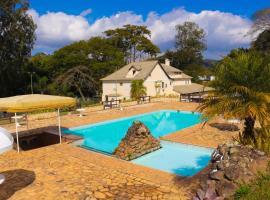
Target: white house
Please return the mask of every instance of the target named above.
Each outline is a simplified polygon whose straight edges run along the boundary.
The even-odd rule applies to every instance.
[[[202,81],[211,81],[215,80],[215,76],[211,75],[204,75],[202,76],[198,76],[198,79]]]
[[[106,77],[102,79],[102,87],[103,91],[102,98],[103,102],[108,96],[108,99],[122,99],[126,100],[130,99],[131,82],[134,80],[144,80],[144,85],[147,90],[147,96],[170,95],[174,95],[185,94],[180,91],[187,91],[194,92],[203,91],[205,87],[201,85],[197,84],[191,82],[192,77],[188,76],[180,70],[171,66],[170,62],[167,58],[164,64],[157,61],[152,61],[134,62],[126,65],[117,71]]]

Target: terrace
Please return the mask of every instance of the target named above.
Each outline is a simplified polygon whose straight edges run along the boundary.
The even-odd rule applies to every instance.
[[[23,152],[19,154],[14,151],[12,151],[0,156],[0,161],[1,171],[7,178],[7,182],[0,187],[0,199],[64,199],[117,199],[159,199],[187,199],[198,182],[199,178],[204,172],[204,170],[192,177],[182,177],[169,173],[138,165],[102,154],[91,151],[67,143],[60,145],[58,144],[33,150]],[[164,110],[168,109],[177,110],[194,111],[199,104],[178,102],[169,100],[171,101],[157,101],[147,104],[132,106],[125,106],[123,110],[102,110],[102,107],[92,107],[86,108],[84,117],[79,117],[78,114],[70,114],[62,116],[62,127],[69,128],[114,119],[160,110]],[[192,127],[161,137],[165,140],[206,147],[215,147],[220,143],[231,141],[238,134],[238,130],[224,130],[216,124],[222,125],[223,121],[217,120],[215,124],[206,124],[204,128],[199,124]],[[28,128],[34,130],[41,127],[54,126],[57,122],[55,113],[45,113],[30,116]],[[14,133],[14,124],[10,124],[3,127]],[[21,126],[20,130],[26,130],[27,126]]]

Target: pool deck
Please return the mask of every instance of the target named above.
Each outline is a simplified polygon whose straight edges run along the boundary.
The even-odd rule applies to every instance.
[[[19,154],[14,151],[9,152],[0,156],[0,171],[6,175],[7,181],[2,185],[0,185],[0,199],[16,199],[20,200],[27,199],[76,199],[80,200],[101,199],[117,199],[121,200],[132,199],[188,199],[190,193],[190,189],[196,183],[196,178],[185,178],[164,172],[134,164],[67,144],[54,145],[43,148],[23,152]],[[194,111],[198,105],[194,103],[166,102],[168,103],[153,103],[129,107],[125,107],[123,111],[115,110],[96,111],[91,108],[86,109],[84,118],[74,114],[62,116],[62,126],[68,128],[124,117],[160,110],[169,109],[177,110]],[[201,124],[179,131],[163,137],[162,139],[189,144],[207,147],[215,147],[220,143],[231,141],[233,137],[237,137],[238,131],[224,131],[207,124],[203,129]],[[53,126],[57,122],[54,116],[46,119],[39,116],[37,120],[30,122],[29,127],[33,129],[44,126]],[[11,125],[6,126],[10,131],[14,131],[14,127]],[[23,130],[27,127],[19,127]]]

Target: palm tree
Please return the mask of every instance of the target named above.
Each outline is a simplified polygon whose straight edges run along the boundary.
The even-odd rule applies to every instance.
[[[269,123],[270,99],[270,62],[268,58],[263,58],[260,54],[253,52],[246,52],[240,51],[224,58],[218,66],[216,73],[216,78],[211,84],[215,89],[201,104],[198,109],[203,112],[203,116],[209,119],[221,115],[226,119],[235,118],[243,120],[245,125],[243,133],[240,135],[242,140],[247,143],[251,140],[256,140],[256,136],[254,128],[256,120],[262,127],[266,127]]]
[[[58,84],[62,84],[70,88],[75,88],[76,90],[80,95],[82,98],[84,102],[85,100],[85,96],[84,92],[85,90],[90,91],[96,90],[96,83],[94,79],[91,74],[92,74],[89,68],[85,66],[77,66],[70,69],[63,74],[59,76],[56,80],[56,81]]]
[[[143,85],[144,81],[142,80],[136,80],[132,81],[131,85],[131,89],[130,94],[131,92],[131,98],[136,100],[139,101],[139,98],[142,96],[146,95],[146,87]]]

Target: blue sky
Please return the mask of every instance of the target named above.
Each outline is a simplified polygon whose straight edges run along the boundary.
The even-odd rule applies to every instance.
[[[30,0],[31,8],[30,12],[38,26],[37,33],[37,43],[35,48],[35,52],[40,51],[52,52],[58,48],[75,41],[82,39],[87,39],[92,36],[101,35],[105,29],[119,27],[126,23],[130,23],[142,25],[147,25],[153,34],[152,40],[164,51],[169,49],[173,49],[174,31],[175,25],[188,21],[193,21],[199,24],[207,33],[208,50],[205,54],[206,57],[213,58],[218,58],[223,56],[233,48],[240,47],[248,47],[250,39],[244,36],[249,28],[251,23],[250,18],[255,11],[270,6],[269,0],[171,0],[115,0],[117,1],[91,0]],[[81,13],[85,11],[83,15]]]
[[[224,12],[228,12],[244,16],[250,16],[257,10],[270,6],[270,1],[266,0],[200,0],[117,0],[113,1],[105,0],[42,0],[31,0],[31,7],[35,9],[40,13],[43,14],[48,11],[52,11],[56,12],[61,11],[70,14],[80,14],[84,10],[91,8],[94,19],[104,16],[109,16],[118,12],[125,11],[133,11],[138,14],[141,14],[145,16],[151,11],[155,11],[161,14],[168,12],[174,8],[184,7],[186,10],[195,12],[197,13],[203,10],[218,10]]]

